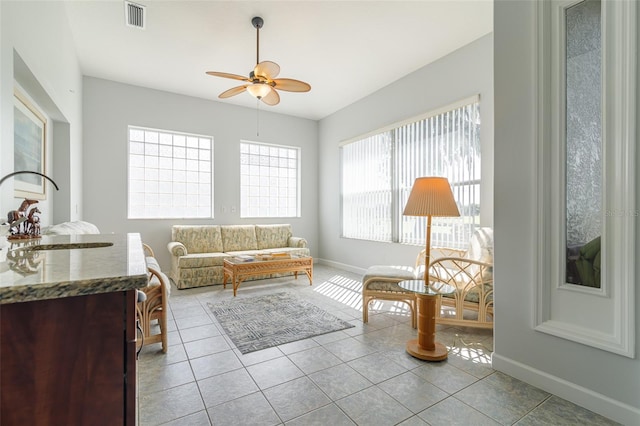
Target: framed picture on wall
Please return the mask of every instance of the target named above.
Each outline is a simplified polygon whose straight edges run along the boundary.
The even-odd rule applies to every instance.
[[[45,165],[46,131],[47,122],[45,117],[39,109],[22,93],[18,89],[14,89],[14,171],[28,170],[46,174]],[[45,183],[42,177],[30,174],[23,174],[14,176],[14,188],[15,196],[41,200],[46,198]]]

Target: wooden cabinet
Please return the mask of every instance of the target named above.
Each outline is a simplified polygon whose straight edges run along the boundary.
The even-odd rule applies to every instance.
[[[0,305],[0,400],[0,423],[4,426],[21,425],[134,425],[136,413],[135,302],[135,289],[106,293]]]

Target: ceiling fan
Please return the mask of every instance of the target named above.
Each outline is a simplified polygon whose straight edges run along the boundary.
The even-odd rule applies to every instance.
[[[262,17],[254,17],[251,22],[257,31],[256,67],[250,72],[248,77],[230,73],[211,71],[205,73],[209,75],[243,81],[249,83],[226,90],[220,94],[218,98],[228,98],[244,92],[245,90],[258,99],[268,105],[277,105],[280,101],[280,97],[277,90],[296,92],[307,92],[312,88],[309,84],[305,82],[293,79],[283,78],[276,78],[280,71],[280,66],[274,62],[270,61],[259,62],[259,32],[264,23]]]

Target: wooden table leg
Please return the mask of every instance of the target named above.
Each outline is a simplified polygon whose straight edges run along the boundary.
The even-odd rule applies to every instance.
[[[418,335],[418,339],[414,339],[407,342],[406,349],[409,354],[417,358],[429,361],[435,361],[446,360],[448,353],[446,346],[435,341],[436,313],[436,295],[429,295],[417,294],[418,314],[418,322],[417,327]]]

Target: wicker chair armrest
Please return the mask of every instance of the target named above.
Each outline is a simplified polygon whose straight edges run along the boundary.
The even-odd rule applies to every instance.
[[[458,257],[445,257],[434,260],[431,264],[429,270],[430,279],[433,281],[446,283],[458,287],[460,283],[475,285],[491,284],[493,281],[493,266],[491,263]]]
[[[463,258],[466,254],[466,250],[462,249],[449,248],[443,247],[433,247],[430,254],[431,258],[437,260],[441,258],[450,257],[458,257]],[[415,267],[416,269],[425,265],[426,250],[422,249],[416,259]],[[438,253],[440,257],[434,257],[434,252]]]
[[[434,251],[438,251],[441,255],[441,257],[465,257],[466,253],[466,250],[464,249],[447,248],[443,247],[435,247],[430,250]]]
[[[172,256],[174,256],[178,257],[187,255],[188,253],[187,249],[185,245],[181,243],[176,241],[173,241],[168,243],[167,247]]]
[[[154,253],[152,249],[148,244],[144,243],[143,244],[143,248],[145,255],[145,257],[155,257]]]
[[[170,288],[168,279],[166,275],[159,270],[152,267],[148,267],[149,277],[149,286],[140,289],[146,293],[151,292],[155,288],[160,287],[163,294],[168,295],[170,292]]]
[[[453,256],[448,257],[441,257],[436,259],[431,262],[431,267],[438,264],[443,264],[446,262],[458,262],[461,264],[473,264],[481,266],[492,267],[493,265],[492,263],[480,261],[463,257]]]

